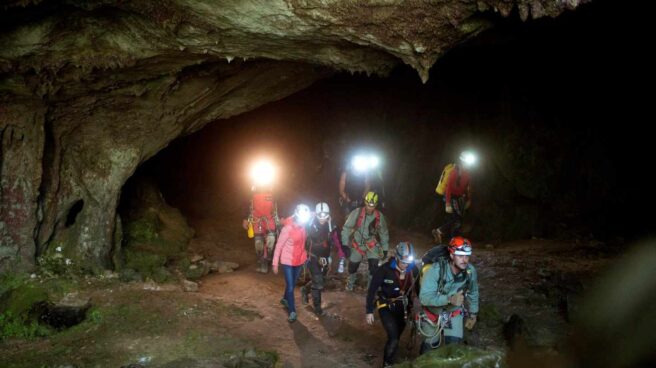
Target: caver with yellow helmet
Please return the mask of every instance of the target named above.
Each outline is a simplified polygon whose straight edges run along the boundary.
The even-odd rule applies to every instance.
[[[349,214],[342,230],[342,244],[351,246],[348,270],[349,274],[346,289],[350,291],[354,290],[355,285],[357,278],[357,271],[362,260],[366,258],[369,266],[369,281],[382,260],[386,259],[389,246],[389,236],[387,224],[384,215],[377,209],[378,201],[378,195],[374,192],[369,191],[364,197],[364,206],[355,209]]]
[[[471,188],[470,184],[471,180],[470,170],[476,166],[477,158],[476,154],[471,151],[464,151],[460,153],[458,165],[454,163],[446,165],[443,170],[436,189],[436,193],[442,196],[444,202],[447,221],[441,226],[432,230],[435,241],[439,243],[456,235],[460,235],[465,211],[469,209],[471,205]]]
[[[412,306],[413,293],[416,294],[417,287],[416,282],[418,278],[418,269],[415,265],[415,259],[414,246],[408,240],[397,244],[393,257],[379,268],[374,275],[368,289],[366,301],[366,310],[365,319],[368,324],[374,324],[374,311],[377,310],[381,321],[388,337],[384,350],[384,366],[391,366],[394,362],[401,336],[406,325]]]
[[[422,277],[420,296],[422,311],[417,315],[419,332],[424,336],[421,352],[439,347],[443,342],[447,344],[461,341],[463,336],[463,326],[470,330],[474,327],[479,307],[479,295],[476,269],[469,262],[472,251],[472,246],[469,240],[460,236],[456,236],[449,241],[448,249],[449,255],[446,262],[443,257],[438,261],[433,263],[424,273]]]

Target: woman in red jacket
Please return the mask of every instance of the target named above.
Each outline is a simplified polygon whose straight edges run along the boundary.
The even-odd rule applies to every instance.
[[[303,265],[307,259],[307,255],[305,247],[306,237],[306,231],[305,226],[311,216],[310,208],[303,204],[299,204],[296,208],[292,217],[288,218],[283,221],[284,226],[281,231],[275,249],[274,256],[272,262],[273,272],[277,274],[279,265],[281,263],[286,285],[284,295],[280,302],[289,310],[288,322],[294,322],[297,318],[294,300],[294,288],[301,271]]]

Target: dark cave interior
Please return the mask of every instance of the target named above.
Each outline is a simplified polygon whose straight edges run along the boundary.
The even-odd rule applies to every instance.
[[[505,18],[498,27],[449,52],[434,66],[428,83],[424,85],[409,68],[399,67],[387,77],[341,74],[325,79],[294,95],[230,119],[218,121],[189,136],[178,139],[137,170],[155,178],[168,202],[192,217],[232,218],[240,206],[240,198],[247,198],[249,185],[244,174],[249,160],[260,155],[272,155],[282,170],[277,187],[282,213],[289,214],[295,203],[325,200],[336,207],[338,173],[352,152],[365,147],[381,154],[387,201],[385,210],[395,225],[425,231],[442,221],[443,205],[433,191],[444,164],[455,160],[461,149],[473,148],[482,158],[473,176],[474,205],[469,216],[472,227],[470,236],[477,239],[564,238],[596,238],[616,244],[653,234],[650,218],[639,213],[652,207],[644,172],[650,155],[648,127],[641,112],[647,100],[636,85],[646,71],[639,46],[640,24],[625,20],[608,28],[609,20],[626,19],[606,2],[597,2],[558,18],[523,22],[516,17]]]

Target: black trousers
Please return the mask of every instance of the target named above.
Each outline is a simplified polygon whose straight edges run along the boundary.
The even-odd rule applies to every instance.
[[[453,213],[447,213],[447,219],[446,223],[439,227],[439,231],[447,237],[442,240],[448,242],[452,237],[461,235],[462,220],[464,209],[464,197],[451,197],[451,204],[453,209]]]
[[[405,328],[406,324],[402,303],[397,302],[391,307],[384,307],[379,310],[379,315],[384,328],[388,337],[384,350],[384,364],[393,364],[400,344],[400,338]]]

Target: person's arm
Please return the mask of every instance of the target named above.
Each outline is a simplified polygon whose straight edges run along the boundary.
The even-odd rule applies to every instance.
[[[273,258],[272,262],[272,266],[273,270],[277,273],[280,257],[282,250],[286,243],[289,238],[289,234],[290,230],[289,226],[284,226],[281,231],[280,235],[276,244]]]
[[[350,199],[345,191],[346,183],[346,172],[342,172],[339,182],[339,191],[340,197],[344,200],[350,203]]]
[[[380,220],[378,234],[379,234],[381,246],[384,252],[388,252],[389,250],[389,233],[388,228],[385,217],[381,212],[380,216]]]
[[[452,213],[453,211],[451,203],[452,191],[456,184],[458,173],[459,168],[457,166],[449,172],[447,183],[445,190],[445,208],[447,213]]]
[[[350,237],[353,232],[357,222],[359,208],[352,211],[347,218],[342,230],[341,237],[342,244],[347,245],[349,244]]]
[[[370,190],[371,192],[371,181],[368,174],[365,174],[364,183],[364,191],[362,194],[361,198],[359,198],[359,200],[363,199]]]
[[[371,281],[367,292],[366,303],[366,314],[370,314],[374,312],[375,308],[375,299],[377,291],[383,283],[384,276],[385,272],[384,266],[378,268],[373,276]]]
[[[477,314],[479,311],[479,292],[477,278],[477,272],[473,266],[469,266],[467,271],[470,271],[469,278],[469,288],[466,297],[469,307],[469,312],[472,314]]]
[[[426,306],[431,306],[442,307],[449,304],[448,296],[445,294],[440,294],[438,291],[438,284],[440,276],[440,267],[439,263],[434,263],[423,276],[422,287],[419,296],[421,305]]]
[[[342,247],[342,242],[340,241],[340,237],[338,232],[338,228],[337,227],[332,230],[330,234],[330,238],[332,242],[333,247],[337,248],[336,249],[337,254],[340,259],[345,257],[345,253]]]

